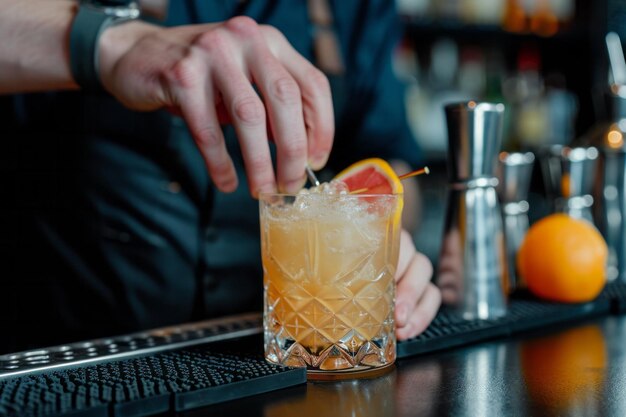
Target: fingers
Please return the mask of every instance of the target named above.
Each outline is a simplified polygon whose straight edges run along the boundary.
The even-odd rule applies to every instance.
[[[214,66],[214,79],[221,95],[228,118],[234,125],[241,147],[251,192],[254,197],[260,192],[270,192],[278,189],[285,192],[297,192],[306,182],[305,166],[309,160],[315,169],[323,166],[328,158],[334,132],[334,124],[329,84],[325,77],[295,51],[281,34],[273,28],[259,26],[250,19],[242,17],[229,20],[223,27],[241,49],[241,54],[235,57],[223,56],[219,66]],[[277,150],[277,173],[274,177],[267,141],[266,119]],[[258,87],[262,100],[252,88],[252,83]],[[272,32],[269,38],[263,36],[263,32]],[[218,113],[220,119],[224,119],[223,114]],[[209,47],[214,43],[206,42]]]
[[[287,66],[294,75],[301,87],[305,124],[307,129],[309,162],[312,168],[316,170],[323,168],[327,161],[333,144],[335,122],[329,82],[324,74],[298,55],[288,62]],[[301,63],[301,68],[298,67],[297,63]]]
[[[433,270],[430,260],[424,255],[416,251],[411,235],[406,230],[402,230],[400,245],[400,253],[396,277],[397,283],[395,317],[396,325],[396,334],[399,339],[405,339],[413,337],[425,330],[436,314],[441,302],[441,295],[437,287],[430,282]]]
[[[413,239],[406,229],[402,229],[400,239],[400,248],[398,264],[395,276],[396,281],[400,280],[405,274],[411,260],[416,251]]]
[[[267,139],[266,124],[266,114],[263,104],[245,76],[235,68],[230,68],[226,63],[223,68],[215,72],[215,76],[228,113],[233,123],[240,145],[246,169],[249,187],[252,195],[256,197],[260,192],[276,192],[275,178]]]
[[[179,111],[186,120],[204,158],[212,178],[221,191],[233,191],[238,185],[232,161],[226,149],[220,123],[228,122],[234,126],[243,157],[251,194],[256,197],[261,192],[273,192],[277,190],[292,192],[299,190],[305,182],[305,167],[308,162],[315,168],[321,168],[328,158],[334,133],[334,121],[329,83],[326,77],[295,51],[280,32],[268,26],[259,26],[251,18],[237,17],[222,24],[187,26],[167,30],[162,37],[154,36],[149,44],[158,50],[159,45],[167,50],[171,60],[165,62],[149,61],[156,69],[152,78],[159,87],[158,101],[164,106]],[[268,142],[268,132],[276,143],[277,155],[276,176],[273,169]],[[165,45],[159,43],[169,36],[179,40]]]
[[[282,66],[265,46],[259,45],[249,59],[255,61],[248,63],[252,76],[262,95],[268,114],[268,118],[272,135],[276,144],[277,154],[277,171],[278,189],[285,192],[297,192],[306,183],[305,167],[307,160],[308,149],[307,144],[307,135],[304,122],[300,89],[297,83],[287,70]]]
[[[209,91],[206,95],[201,92],[195,93],[188,89],[179,100],[181,112],[187,123],[200,152],[205,160],[209,173],[216,187],[223,192],[233,192],[238,186],[237,174],[232,160],[226,148],[222,131],[215,108],[208,98],[213,96],[209,85],[205,89]]]
[[[192,135],[206,163],[209,173],[217,188],[225,192],[231,192],[235,190],[238,184],[235,168],[226,148],[222,131],[215,108],[214,99],[215,93],[204,72],[205,65],[203,61],[204,57],[196,53],[189,53],[178,60],[169,70],[163,78],[168,87],[163,89],[167,98],[168,107],[172,108],[186,120]]]
[[[314,170],[320,169],[325,165],[332,147],[334,132],[334,116],[332,98],[329,81],[325,75],[304,58],[293,48],[279,31],[269,26],[263,26],[263,32],[272,52],[291,75],[298,85],[300,90],[304,120],[308,139],[308,161]]]
[[[441,303],[441,295],[437,287],[433,284],[429,283],[426,288],[417,304],[411,313],[405,326],[396,328],[396,335],[399,340],[403,340],[415,337],[424,331],[432,321],[437,313],[438,310]]]
[[[426,256],[420,253],[415,252],[404,274],[397,284],[396,299],[396,322],[398,327],[402,327],[406,325],[416,304],[422,297],[432,275],[432,265]]]
[[[251,82],[246,73],[246,65],[244,57],[247,52],[248,45],[234,41],[232,34],[219,29],[207,33],[198,41],[216,62],[211,67],[211,74],[208,82],[214,84],[214,88],[220,96],[220,100],[214,100],[214,106],[219,104],[221,111],[220,118],[224,118],[224,110],[234,127],[239,141],[246,170],[249,187],[252,195],[256,197],[261,192],[276,192],[276,183],[267,139],[266,122],[266,112],[262,101],[253,88]],[[229,29],[237,32],[254,30],[256,24],[248,19],[239,19],[228,24]],[[240,48],[240,53],[234,53],[233,49]]]

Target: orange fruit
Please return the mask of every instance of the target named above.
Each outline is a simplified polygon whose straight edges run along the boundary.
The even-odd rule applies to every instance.
[[[548,300],[560,302],[585,302],[594,299],[604,288],[606,281],[606,265],[608,254],[608,248],[602,236],[595,227],[586,221],[573,218],[565,214],[552,214],[533,224],[529,229],[517,254],[517,269],[531,292],[537,296]]]
[[[520,353],[520,362],[525,385],[532,400],[549,414],[568,415],[574,411],[588,409],[589,404],[596,400],[605,383],[608,353],[603,333],[596,325],[586,325],[585,326],[573,328],[560,333],[522,342]]]
[[[365,194],[399,194],[403,193],[403,187],[400,180],[392,168],[385,160],[378,158],[370,158],[354,163],[342,171],[334,179],[343,181],[351,192],[361,192]]]

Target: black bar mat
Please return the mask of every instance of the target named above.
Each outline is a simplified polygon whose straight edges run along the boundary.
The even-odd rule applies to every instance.
[[[453,312],[443,308],[425,332],[415,338],[398,342],[397,354],[399,358],[403,358],[469,344],[500,337],[504,337],[519,333],[552,325],[580,320],[611,313],[620,313],[626,311],[626,284],[618,283],[608,284],[605,289],[595,300],[588,303],[580,304],[551,303],[535,299],[527,294],[517,295],[510,300],[507,315],[501,318],[492,320],[465,320],[459,317]]]
[[[120,361],[115,361],[77,368],[15,377],[0,381],[0,415],[26,417],[67,415],[71,416],[136,417],[190,409],[258,394],[307,382],[306,371],[301,368],[288,368],[269,364],[260,356],[234,355],[212,352],[201,346]]]
[[[608,299],[611,305],[611,312],[615,314],[620,314],[626,312],[626,283],[612,283],[607,286],[601,295],[601,297]]]

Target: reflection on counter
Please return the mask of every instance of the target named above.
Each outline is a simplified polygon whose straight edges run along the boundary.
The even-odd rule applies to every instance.
[[[470,412],[475,416],[506,415],[510,405],[506,403],[508,397],[505,379],[507,352],[503,346],[494,345],[475,350],[464,362],[460,372],[459,382],[468,388],[455,407],[450,410],[452,415],[457,415],[463,412]]]
[[[280,417],[289,416],[308,417],[333,416],[352,416],[375,417],[396,414],[394,396],[396,389],[397,372],[395,371],[379,378],[333,382],[308,383],[306,395],[299,397],[294,397],[280,403],[268,405],[265,409],[264,417]]]
[[[522,345],[520,353],[521,367],[530,399],[534,406],[551,414],[558,415],[588,415],[589,410],[599,410],[598,399],[604,389],[607,358],[607,352],[603,332],[596,325],[586,325],[553,335],[529,341]],[[601,413],[594,415],[606,415]]]
[[[431,356],[406,363],[401,361],[399,365],[398,383],[396,389],[397,415],[436,416],[496,416],[527,415],[523,384],[517,383],[521,379],[515,345],[510,346],[500,343],[490,343],[469,348],[460,356],[456,350],[436,356]]]
[[[626,416],[626,386],[626,353],[621,349],[615,346],[607,346],[609,368],[606,374],[605,392],[603,394],[606,404],[602,409],[601,415],[610,416]],[[606,335],[610,335],[616,339],[621,341],[620,346],[624,346],[623,341],[626,341],[626,319],[610,318],[603,329]]]

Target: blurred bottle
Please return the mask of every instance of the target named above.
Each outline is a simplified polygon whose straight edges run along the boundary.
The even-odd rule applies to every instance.
[[[419,143],[426,154],[430,152],[429,146],[425,146],[423,132],[418,128],[421,126],[423,118],[422,114],[425,107],[422,103],[427,99],[425,96],[426,90],[421,87],[421,70],[416,48],[412,40],[406,37],[398,44],[394,51],[392,64],[394,72],[397,78],[404,83],[405,89],[405,105],[407,122],[415,140]]]
[[[459,66],[459,49],[457,43],[448,38],[440,38],[433,43],[430,52],[429,67],[420,71],[417,82],[409,85],[407,92],[407,107],[409,124],[415,136],[424,150],[427,156],[437,159],[442,159],[445,155],[447,144],[445,118],[443,110],[444,105],[450,102],[467,100],[475,98],[462,91],[458,88]]]
[[[461,53],[461,57],[458,74],[458,88],[462,91],[466,93],[475,100],[479,100],[483,98],[485,94],[487,81],[485,76],[487,75],[485,58],[482,50],[477,47],[464,47]]]
[[[460,19],[466,23],[480,25],[497,25],[502,21],[504,13],[505,6],[502,0],[464,0],[461,4]]]
[[[398,12],[401,16],[414,17],[428,17],[429,9],[431,4],[431,0],[396,0],[396,4]]]
[[[528,17],[522,4],[521,0],[506,0],[506,4],[503,15],[502,26],[505,30],[518,33],[526,31],[528,26]]]
[[[461,13],[463,0],[436,0],[432,2],[432,12],[434,18],[442,19],[452,21],[456,20],[460,20]]]
[[[546,81],[545,100],[548,113],[547,131],[545,133],[544,144],[557,145],[567,145],[571,143],[575,137],[575,122],[578,111],[578,100],[575,94],[567,89],[565,84],[565,80],[562,74],[555,73],[546,75]]]
[[[550,0],[550,4],[552,9],[553,14],[555,15],[559,23],[559,29],[566,27],[572,22],[575,16],[575,0]]]
[[[558,32],[559,24],[557,17],[553,11],[551,1],[549,0],[535,0],[533,13],[531,14],[529,22],[529,29],[538,35],[546,37],[552,36]]]
[[[518,151],[539,146],[547,128],[547,110],[542,98],[544,90],[544,81],[541,74],[541,60],[538,50],[532,46],[526,46],[519,49],[516,72],[504,81],[503,92],[507,102],[511,104],[512,118],[512,123],[509,135],[505,142],[504,151]]]
[[[400,41],[394,50],[392,62],[394,73],[398,79],[406,83],[412,83],[418,81],[420,74],[419,60],[418,59],[415,46],[409,38],[406,37]]]
[[[431,48],[430,61],[430,67],[428,73],[428,80],[430,87],[434,90],[448,90],[453,89],[456,79],[459,63],[459,49],[457,43],[453,40],[449,38],[441,38],[434,42]]]
[[[503,29],[516,33],[531,32],[544,37],[554,36],[560,29],[572,21],[575,11],[575,0],[507,0],[503,15],[502,24]]]

